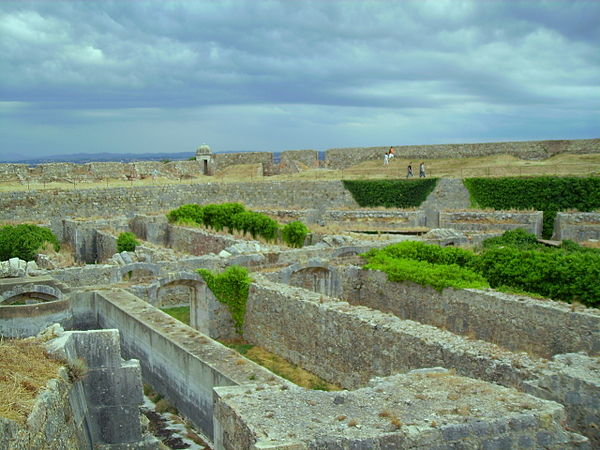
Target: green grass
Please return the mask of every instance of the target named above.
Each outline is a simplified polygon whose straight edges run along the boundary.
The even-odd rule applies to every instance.
[[[168,314],[178,320],[188,325],[190,324],[190,306],[182,306],[178,307],[159,308],[164,312]]]

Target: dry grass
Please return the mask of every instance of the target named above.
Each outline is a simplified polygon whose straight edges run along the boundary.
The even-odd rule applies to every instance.
[[[49,243],[45,243],[43,247],[38,251],[38,253],[47,255],[56,264],[58,268],[62,268],[71,267],[78,265],[84,265],[84,263],[77,264],[74,255],[74,251],[70,244],[65,243],[61,243],[61,247],[58,253],[55,251],[53,245]]]
[[[244,354],[247,358],[270,370],[272,372],[291,381],[297,385],[308,389],[335,390],[342,390],[339,386],[327,382],[315,375],[262,348],[255,345]]]
[[[600,240],[593,240],[595,241],[590,240],[588,241],[582,242],[581,245],[589,248],[593,248],[600,249]]]
[[[0,416],[24,424],[31,411],[38,393],[44,389],[48,381],[58,376],[58,370],[62,363],[48,356],[40,340],[32,338],[20,340],[0,340]]]

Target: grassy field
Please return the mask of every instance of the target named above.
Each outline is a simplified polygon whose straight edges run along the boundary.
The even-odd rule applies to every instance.
[[[260,181],[313,180],[361,179],[388,178],[405,178],[407,164],[412,163],[414,175],[418,176],[418,166],[421,161],[396,158],[387,166],[383,166],[383,160],[371,160],[342,170],[320,169],[309,169],[293,174],[285,174],[266,177],[262,176],[260,164],[249,164],[232,166],[218,172],[213,176],[200,176],[196,178],[178,180],[159,177],[155,179],[149,178],[129,181],[121,180],[108,180],[92,182],[78,182],[26,183],[10,182],[0,183],[0,191],[53,190],[69,190],[109,188],[121,187],[128,188],[146,186],[177,185],[186,185],[200,183],[217,183]],[[427,176],[457,178],[476,177],[523,176],[556,175],[563,176],[600,176],[600,154],[587,154],[581,155],[561,154],[547,159],[538,161],[524,160],[508,155],[454,159],[435,159],[423,160],[426,166]]]

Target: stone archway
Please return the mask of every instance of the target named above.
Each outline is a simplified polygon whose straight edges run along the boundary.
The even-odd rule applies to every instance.
[[[337,273],[335,269],[323,261],[319,260],[314,260],[307,263],[298,263],[290,266],[282,272],[282,282],[290,285],[299,287],[329,296],[338,296],[340,293],[340,288]]]
[[[200,275],[190,272],[176,272],[170,273],[166,276],[158,279],[151,285],[149,291],[150,303],[157,307],[166,306],[173,306],[183,304],[191,304],[198,295],[199,289],[204,283]],[[170,295],[165,291],[171,291]]]
[[[0,305],[8,305],[22,302],[27,304],[32,303],[36,303],[60,300],[63,298],[63,292],[57,288],[47,285],[23,284],[3,293],[0,296]]]
[[[148,276],[157,276],[160,272],[160,266],[155,264],[140,262],[135,262],[137,263],[132,263],[119,267],[118,274],[118,280],[123,281],[133,280],[142,278]]]

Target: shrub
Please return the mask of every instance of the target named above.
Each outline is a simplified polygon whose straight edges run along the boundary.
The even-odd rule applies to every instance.
[[[543,228],[542,237],[551,238],[553,231],[554,221],[557,211],[571,209],[576,209],[582,211],[591,211],[600,207],[600,178],[596,177],[583,178],[575,177],[541,177],[525,178],[508,177],[504,178],[466,178],[464,183],[470,193],[473,204],[478,207],[501,209],[534,209],[544,211]]]
[[[203,224],[203,207],[197,204],[186,204],[188,205],[183,205],[176,209],[171,211],[167,214],[167,218],[170,223],[180,222],[187,221],[199,224]]]
[[[542,251],[530,249],[520,249],[512,246],[488,248],[480,257],[477,266],[477,271],[487,279],[492,287],[508,286],[539,294],[549,298],[564,300],[569,302],[578,301],[588,306],[596,307],[600,305],[600,252],[574,251],[558,250]]]
[[[16,257],[26,261],[34,260],[37,253],[44,246],[46,242],[52,244],[55,251],[59,251],[60,245],[57,238],[49,229],[30,224],[21,224],[14,226],[9,225],[0,227],[0,260],[7,260],[11,258]]]
[[[437,178],[426,178],[428,179],[406,180],[343,180],[344,187],[349,191],[356,202],[362,207],[369,207],[380,206],[402,208],[417,207],[426,200],[427,196],[433,191],[437,182]]]
[[[214,274],[210,271],[206,269],[197,269],[197,271],[202,277],[215,296],[218,301],[226,305],[232,317],[236,331],[241,334],[243,331],[243,325],[249,288],[251,281],[246,268],[239,266],[230,266],[222,274]]]
[[[425,286],[428,285],[440,290],[447,287],[459,288],[484,288],[489,286],[485,279],[477,273],[467,268],[461,267],[455,264],[434,264],[424,261],[403,258],[399,259],[382,253],[368,258],[368,263],[363,268],[383,271],[387,274],[390,281],[400,282],[403,281],[411,281]]]
[[[504,232],[502,236],[493,237],[484,240],[482,244],[483,248],[488,248],[500,246],[505,246],[509,245],[524,249],[525,248],[531,248],[542,247],[543,245],[538,242],[535,235],[519,228],[517,229],[511,230]]]
[[[464,267],[468,267],[473,266],[477,257],[473,252],[455,247],[441,247],[437,245],[414,241],[405,241],[385,247],[381,249],[372,249],[365,255],[369,258],[379,254],[383,254],[398,259],[411,259],[428,262],[434,264],[443,264],[447,265],[454,264]]]
[[[305,241],[306,237],[310,231],[306,226],[306,225],[299,221],[294,221],[289,223],[282,228],[282,238],[285,243],[292,247],[299,248],[303,246]]]
[[[117,252],[130,251],[134,251],[136,246],[139,245],[139,242],[134,234],[130,232],[124,232],[120,233],[117,239]]]

